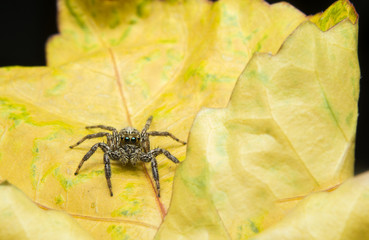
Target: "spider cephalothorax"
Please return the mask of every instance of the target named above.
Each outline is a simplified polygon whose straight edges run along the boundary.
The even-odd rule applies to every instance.
[[[121,141],[120,145],[122,146],[126,144],[128,144],[139,145],[140,141],[140,133],[138,130],[131,127],[125,127],[127,128],[123,128],[119,133],[119,134]]]
[[[178,159],[172,155],[167,150],[160,148],[150,149],[149,136],[167,136],[183,144],[187,143],[180,140],[170,133],[168,132],[147,131],[150,126],[152,120],[152,116],[148,118],[148,119],[142,131],[140,133],[136,128],[128,127],[124,128],[118,132],[115,128],[103,125],[90,126],[86,127],[87,129],[96,128],[100,128],[112,132],[101,132],[87,135],[75,144],[69,147],[73,148],[88,139],[106,136],[107,138],[107,143],[101,142],[94,144],[91,148],[85,155],[81,161],[75,173],[77,175],[84,162],[88,160],[97,149],[97,148],[101,148],[104,153],[105,174],[110,192],[111,196],[113,196],[111,181],[111,173],[110,160],[118,161],[124,165],[128,163],[135,165],[140,161],[145,162],[151,162],[152,171],[156,184],[158,197],[160,197],[160,187],[158,170],[157,166],[157,162],[155,158],[158,154],[163,154],[175,163],[179,163]]]

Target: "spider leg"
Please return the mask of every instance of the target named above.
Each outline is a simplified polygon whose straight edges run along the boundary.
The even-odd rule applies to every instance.
[[[153,118],[153,116],[150,116],[147,120],[145,125],[141,133],[142,134],[146,134],[146,133],[150,126]]]
[[[104,153],[104,160],[105,172],[105,176],[107,181],[108,187],[110,191],[110,195],[113,196],[111,180],[110,177],[111,179],[111,170],[110,161],[108,153]]]
[[[184,145],[187,143],[185,142],[181,140],[180,140],[172,134],[168,132],[162,132],[154,131],[150,131],[152,132],[147,132],[148,135],[155,136],[165,136],[170,137],[174,140],[183,144]]]
[[[99,128],[106,130],[113,131],[117,131],[114,127],[103,125],[95,125],[91,126],[87,126],[85,127],[86,129]]]
[[[91,134],[87,135],[77,142],[77,143],[68,147],[73,148],[77,146],[83,142],[88,139],[96,138],[110,135],[110,133],[106,132],[98,132],[100,133]]]
[[[151,165],[153,177],[156,183],[157,192],[157,196],[160,197],[160,188],[159,175],[158,171],[157,162],[154,155],[153,156],[152,151],[148,152],[150,153],[143,154],[140,156],[140,160],[144,162],[151,162]]]
[[[164,149],[160,148],[156,148],[146,153],[148,154],[143,154],[140,159],[142,161],[147,162],[151,161],[151,165],[153,177],[156,183],[157,192],[157,196],[160,197],[160,187],[159,176],[156,158],[155,157],[160,154],[163,154],[168,158],[175,163],[179,163],[178,159],[175,157],[168,151]]]
[[[160,197],[160,188],[159,175],[158,171],[157,162],[154,156],[153,158],[152,156],[151,165],[153,177],[156,183],[157,192],[157,196]]]
[[[98,147],[99,147],[106,153],[109,149],[108,145],[107,145],[104,143],[95,143],[91,148],[85,155],[82,159],[78,166],[78,167],[75,172],[74,175],[77,175],[84,162],[86,161],[94,154]]]
[[[153,118],[154,117],[150,116],[147,121],[140,135],[141,135],[141,144],[143,149],[145,153],[148,153],[150,150],[150,146],[149,137],[147,133],[147,131],[149,128],[151,124]]]
[[[179,163],[179,160],[168,151],[164,149],[160,148],[156,148],[152,150],[147,154],[152,154],[153,156],[153,158],[159,155],[159,154],[163,154],[169,159],[175,163]]]

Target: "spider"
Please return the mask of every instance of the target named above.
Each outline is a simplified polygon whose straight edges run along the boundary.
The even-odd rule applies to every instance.
[[[141,132],[134,128],[130,127],[123,128],[119,132],[113,127],[103,125],[87,126],[86,129],[98,128],[110,131],[113,133],[105,132],[100,132],[87,135],[75,144],[70,146],[71,149],[77,146],[86,140],[106,136],[107,138],[107,143],[101,142],[94,144],[81,160],[74,174],[77,175],[84,162],[88,160],[95,152],[100,147],[104,154],[105,175],[110,193],[111,196],[113,196],[112,186],[110,178],[111,178],[111,171],[110,160],[119,161],[123,166],[129,163],[135,166],[139,161],[146,162],[151,162],[153,176],[156,183],[157,192],[157,196],[160,197],[160,187],[156,156],[163,154],[169,159],[175,163],[179,163],[178,159],[165,149],[161,148],[150,149],[150,145],[149,136],[165,136],[170,137],[176,141],[184,145],[187,143],[180,140],[172,134],[168,132],[148,131],[153,118],[154,117],[150,116]]]

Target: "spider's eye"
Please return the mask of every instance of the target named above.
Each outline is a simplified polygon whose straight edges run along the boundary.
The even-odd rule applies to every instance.
[[[129,137],[125,137],[124,139],[126,143],[130,141],[130,138]]]
[[[138,136],[137,141],[140,141],[140,137],[139,138]]]
[[[136,138],[134,137],[132,137],[131,140],[132,143],[135,143],[136,142]]]

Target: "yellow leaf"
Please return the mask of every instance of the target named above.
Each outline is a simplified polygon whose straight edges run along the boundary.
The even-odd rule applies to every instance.
[[[157,234],[155,239],[246,239],[263,231],[278,221],[305,196],[312,192],[333,189],[353,174],[354,150],[360,75],[357,54],[357,23],[354,24],[347,19],[323,33],[316,25],[309,21],[302,23],[286,41],[276,56],[268,54],[257,54],[251,59],[236,85],[227,108],[221,109],[203,109],[197,116],[192,127],[188,144],[186,161],[178,167],[175,177],[172,201],[167,215]]]
[[[319,13],[315,15],[310,17],[310,21],[314,22],[321,30],[326,31],[337,24],[338,23],[346,19],[348,19],[353,23],[355,23],[358,17],[354,7],[353,6],[348,0],[339,0],[333,4],[325,11],[323,13]]]
[[[271,239],[323,239],[327,240],[334,239],[369,239],[369,172],[348,180],[333,192],[327,193],[318,193],[312,194],[298,203],[294,209],[289,213],[278,223],[269,229],[254,238],[254,240]]]
[[[290,5],[284,3],[269,5],[260,0],[211,2],[203,0],[177,1],[111,1],[59,0],[59,20],[61,34],[52,37],[47,46],[48,67],[9,67],[0,69],[0,179],[13,183],[34,201],[48,208],[65,210],[98,239],[129,237],[135,239],[148,239],[154,236],[166,213],[170,201],[172,180],[176,166],[163,156],[158,157],[162,197],[157,198],[149,166],[123,167],[118,164],[112,164],[112,181],[114,197],[110,197],[105,178],[102,155],[99,151],[84,164],[78,176],[73,174],[83,156],[97,140],[87,142],[72,150],[67,147],[93,131],[84,130],[85,125],[105,124],[120,128],[130,125],[141,130],[149,115],[155,116],[150,130],[168,131],[185,141],[194,117],[202,107],[225,107],[237,78],[255,51],[276,52],[285,39],[306,17]],[[152,146],[164,147],[181,160],[185,158],[185,147],[169,139],[152,138]]]
[[[92,239],[85,230],[82,229],[72,217],[65,213],[60,211],[46,211],[41,209],[37,206],[18,189],[5,182],[0,184],[0,239],[12,240],[29,239],[53,239],[57,240],[68,239]]]

